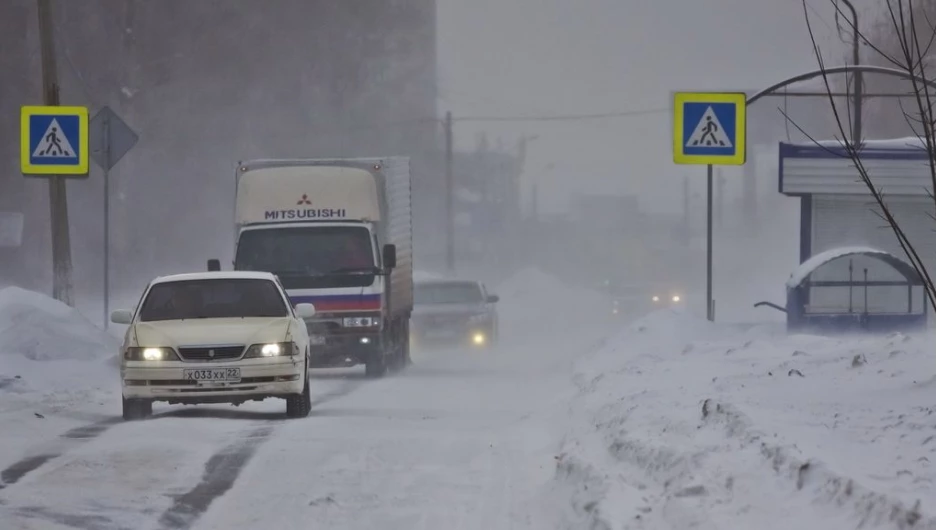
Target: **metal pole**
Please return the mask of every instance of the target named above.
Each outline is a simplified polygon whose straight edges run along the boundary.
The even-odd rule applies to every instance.
[[[103,142],[105,163],[103,173],[103,181],[104,189],[103,193],[104,213],[104,241],[103,260],[104,264],[103,271],[103,294],[104,328],[107,329],[109,324],[109,288],[110,226],[109,222],[110,214],[110,208],[109,199],[110,195],[109,178],[109,167],[111,167],[111,142],[109,114],[104,114],[103,121]]]
[[[72,285],[72,262],[71,258],[66,181],[61,175],[50,175],[49,182],[50,217],[53,267],[53,297],[69,306],[73,306]],[[48,106],[56,106],[60,104],[52,20],[50,0],[37,0],[44,104]]]
[[[707,319],[714,322],[713,277],[713,165],[709,164],[707,167],[707,255],[707,276],[706,281]]]
[[[454,228],[454,220],[453,197],[454,192],[453,159],[453,124],[451,111],[446,113],[445,123],[446,165],[446,188],[445,192],[446,200],[446,231],[447,235],[446,248],[446,265],[448,272],[452,273],[455,269]]]
[[[852,142],[856,144],[860,143],[862,128],[862,72],[859,70],[854,72],[854,78],[855,84],[854,88],[853,111],[854,116],[853,121]],[[860,35],[858,27],[858,17],[857,12],[850,0],[840,0],[847,6],[851,13],[852,17],[853,47],[853,56],[852,61],[855,66],[860,65],[860,49],[859,44]]]

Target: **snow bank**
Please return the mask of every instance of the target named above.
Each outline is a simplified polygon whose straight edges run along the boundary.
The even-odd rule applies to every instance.
[[[569,425],[554,481],[567,491],[567,528],[673,527],[786,529],[839,528],[936,528],[936,407],[933,398],[936,388],[931,344],[935,336],[819,337],[752,328],[744,331],[670,311],[654,313],[638,321],[576,364],[574,376],[577,393],[569,405]]]
[[[8,287],[0,290],[0,355],[18,354],[35,361],[69,360],[94,360],[113,356],[119,344],[116,339],[91,323],[75,309],[41,294],[16,287]]]

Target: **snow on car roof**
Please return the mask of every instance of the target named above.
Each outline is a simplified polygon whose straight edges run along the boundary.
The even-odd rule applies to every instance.
[[[181,281],[201,280],[224,279],[264,279],[274,281],[276,276],[271,273],[258,271],[207,271],[209,272],[186,273],[170,275],[158,277],[153,280],[153,284]]]

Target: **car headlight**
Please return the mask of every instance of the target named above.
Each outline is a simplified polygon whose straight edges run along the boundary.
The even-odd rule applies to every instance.
[[[176,361],[180,360],[177,354],[172,348],[166,347],[129,347],[124,352],[124,359],[128,361]]]
[[[651,297],[653,302],[658,302],[660,301],[660,297],[655,295]]]
[[[380,319],[375,317],[345,317],[342,321],[343,327],[374,327],[380,325]]]
[[[281,342],[279,343],[253,344],[247,350],[243,358],[263,358],[287,356],[293,356],[298,354],[299,350],[298,346],[292,342]]]
[[[672,297],[672,302],[677,303],[681,301],[681,297],[679,295],[675,295],[673,296]]]

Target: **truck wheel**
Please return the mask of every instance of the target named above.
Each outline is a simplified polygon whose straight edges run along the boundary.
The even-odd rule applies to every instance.
[[[381,353],[377,353],[370,358],[365,364],[365,375],[369,378],[379,378],[385,375],[387,371],[387,366],[385,358]]]
[[[122,398],[122,407],[123,419],[126,421],[141,420],[152,415],[152,401],[144,399],[130,398],[132,399]]]
[[[299,394],[286,397],[286,414],[288,418],[303,418],[308,416],[311,411],[312,404],[310,387],[308,375],[308,358],[305,364],[305,368],[304,372],[305,376],[303,391]]]

